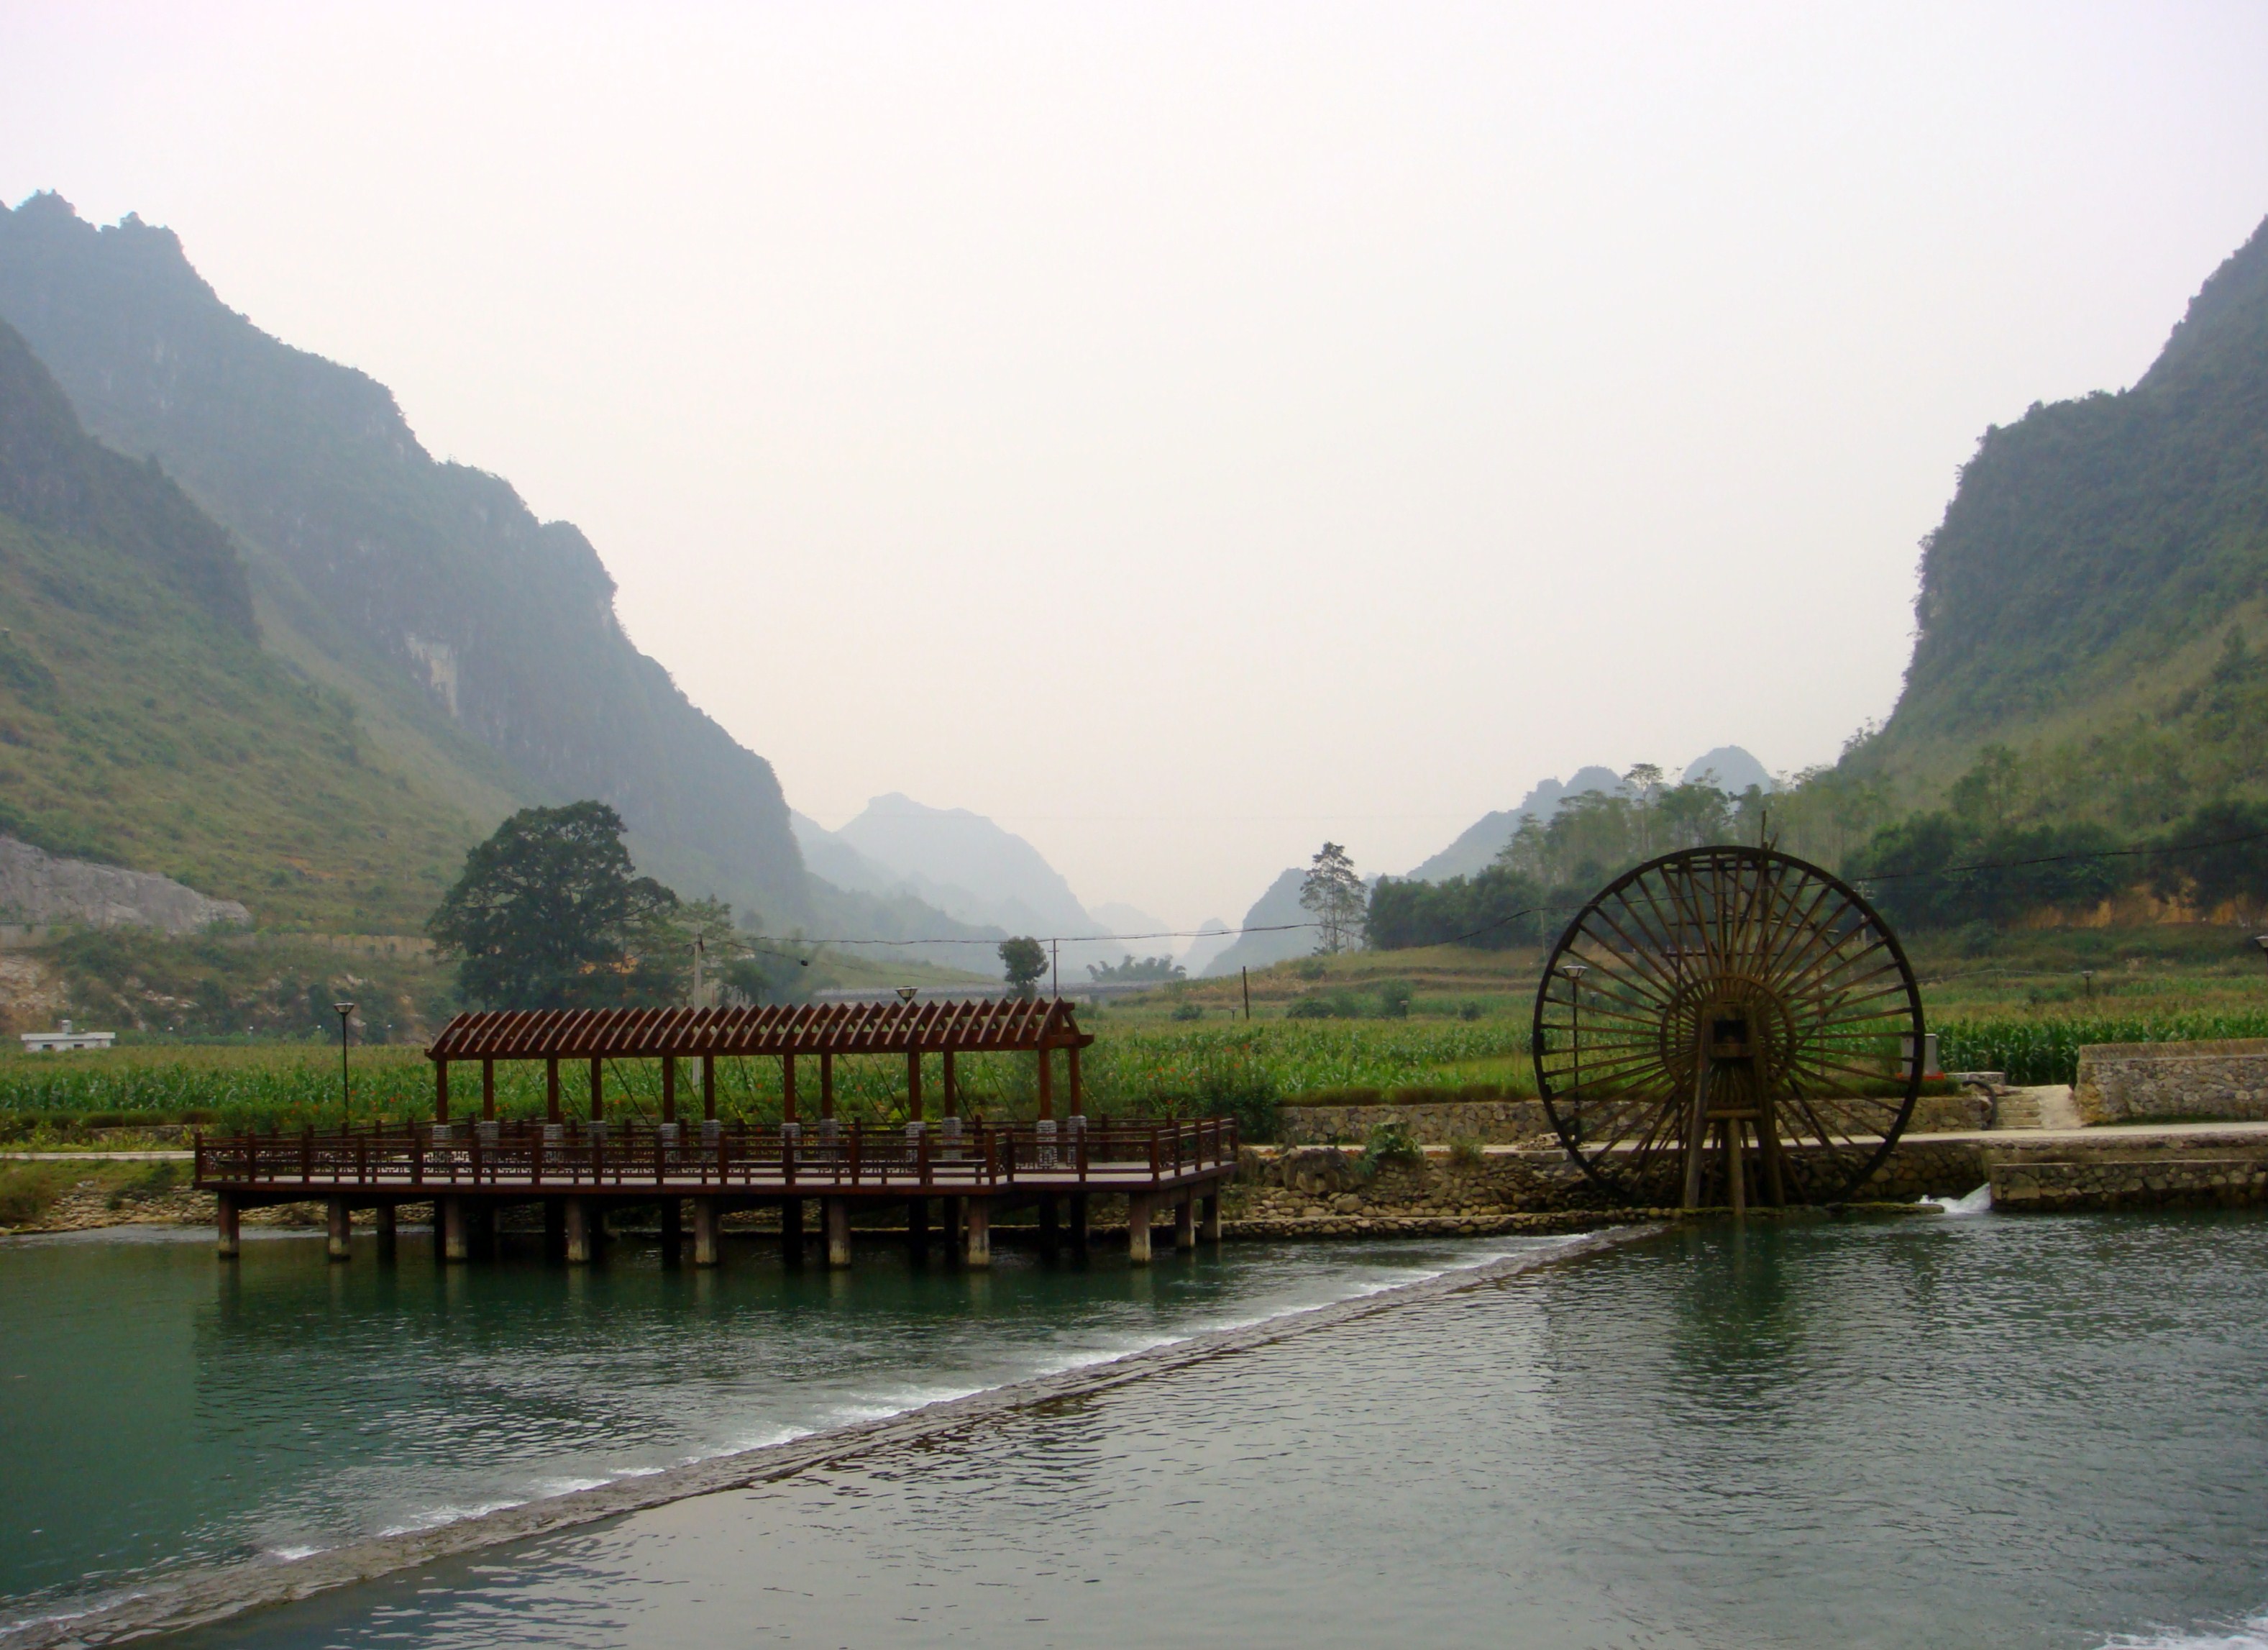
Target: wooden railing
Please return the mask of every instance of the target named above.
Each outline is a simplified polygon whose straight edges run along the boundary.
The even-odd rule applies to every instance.
[[[1004,1190],[1021,1184],[1121,1190],[1167,1183],[1189,1175],[1234,1166],[1238,1140],[1233,1119],[1152,1123],[970,1124],[955,1132],[936,1123],[915,1130],[806,1124],[797,1131],[742,1124],[603,1127],[516,1121],[209,1137],[195,1139],[195,1184],[223,1189],[304,1188],[394,1193],[456,1189],[530,1193],[628,1192],[649,1187],[682,1197],[722,1191],[955,1195]]]

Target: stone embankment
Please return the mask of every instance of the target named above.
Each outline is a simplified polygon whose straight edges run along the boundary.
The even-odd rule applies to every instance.
[[[2088,1124],[2213,1121],[2268,1121],[2268,1039],[2244,1039],[2162,1043],[2090,1045],[2080,1050],[2074,1097],[2080,1121]]]
[[[1377,1128],[1397,1125],[1412,1142],[1422,1145],[1509,1145],[1557,1149],[1557,1138],[1542,1101],[1533,1099],[1502,1098],[1368,1104],[1295,1104],[1284,1107],[1280,1115],[1283,1137],[1289,1145],[1362,1144]],[[1993,1100],[1981,1092],[1921,1095],[1909,1125],[1909,1133],[1978,1130],[1993,1126]]]

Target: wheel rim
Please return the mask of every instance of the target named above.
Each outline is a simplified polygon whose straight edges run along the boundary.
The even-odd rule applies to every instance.
[[[1823,869],[1772,850],[1719,846],[1667,854],[1622,875],[1587,903],[1554,943],[1535,1000],[1532,1047],[1540,1094],[1561,1141],[1593,1183],[1620,1197],[1659,1204],[1715,1200],[1808,1203],[1846,1200],[1881,1165],[1910,1117],[1923,1077],[1924,1021],[1918,987],[1897,939],[1858,892]]]

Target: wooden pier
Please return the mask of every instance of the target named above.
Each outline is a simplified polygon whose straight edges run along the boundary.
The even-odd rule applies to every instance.
[[[1237,1168],[1236,1126],[1219,1119],[1127,1125],[1086,1117],[1078,1055],[1088,1043],[1066,1001],[827,1005],[766,1009],[495,1013],[458,1016],[427,1050],[436,1072],[433,1123],[195,1139],[195,1184],[217,1197],[220,1254],[237,1254],[239,1215],[250,1207],[318,1201],[328,1204],[333,1257],[345,1259],[352,1211],[375,1208],[384,1232],[404,1204],[432,1204],[442,1259],[460,1262],[490,1249],[499,1212],[513,1206],[541,1206],[547,1234],[570,1263],[588,1263],[610,1209],[659,1206],[666,1254],[680,1254],[688,1211],[696,1263],[718,1264],[721,1221],[733,1211],[776,1207],[786,1252],[801,1257],[806,1210],[814,1204],[829,1265],[849,1265],[853,1211],[879,1204],[903,1209],[909,1241],[926,1249],[933,1209],[947,1247],[970,1267],[989,1265],[993,1219],[1012,1208],[1036,1208],[1042,1245],[1086,1250],[1092,1197],[1116,1193],[1127,1198],[1130,1252],[1138,1264],[1150,1261],[1152,1222],[1170,1210],[1178,1247],[1219,1235],[1219,1190]],[[1032,1054],[1038,1061],[1038,1118],[1000,1125],[961,1116],[953,1057],[968,1052]],[[906,1058],[905,1123],[887,1130],[843,1123],[834,1116],[833,1062],[837,1056],[880,1054]],[[782,1118],[775,1125],[720,1121],[716,1116],[716,1062],[721,1056],[781,1060]],[[604,1105],[608,1062],[659,1061],[659,1117],[609,1120]],[[495,1116],[495,1063],[501,1058],[546,1062],[547,1116],[503,1120]],[[460,1122],[450,1115],[450,1066],[475,1063],[482,1074],[482,1116]],[[588,1117],[570,1121],[563,1115],[562,1061],[588,1064]],[[807,1122],[798,1114],[797,1059],[818,1064],[821,1116]],[[678,1118],[680,1061],[696,1062],[703,1116]],[[941,1055],[941,1117],[924,1116],[921,1058]],[[1059,1054],[1067,1061],[1067,1116],[1057,1118],[1052,1065]]]

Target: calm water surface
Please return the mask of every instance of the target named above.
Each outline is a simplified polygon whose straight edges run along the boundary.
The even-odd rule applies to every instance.
[[[192,1637],[195,1646],[315,1646],[1123,1645],[1130,1639],[1271,1646],[2055,1646],[2268,1643],[2245,1619],[2268,1602],[2268,1222],[2251,1216],[1983,1218],[1690,1232],[1013,1417],[962,1438],[877,1454],[763,1489],[705,1497],[270,1612]],[[961,1276],[821,1278],[792,1306],[753,1270],[715,1286],[754,1317],[703,1304],[701,1283],[620,1268],[586,1280],[331,1276],[278,1260],[270,1311],[247,1310],[261,1273],[248,1265],[240,1293],[151,1273],[149,1342],[185,1341],[107,1394],[40,1399],[77,1430],[149,1402],[148,1438],[187,1429],[217,1469],[249,1452],[276,1497],[296,1467],[360,1455],[339,1499],[378,1495],[446,1438],[480,1451],[489,1432],[608,1460],[610,1428],[644,1437],[696,1392],[762,1393],[806,1378],[855,1388],[860,1363],[893,1352],[888,1336],[826,1326],[896,1322],[935,1346],[989,1347],[1115,1290],[1116,1334],[1153,1335],[1178,1291],[1216,1292],[1189,1320],[1322,1287],[1307,1268],[1378,1267],[1379,1251],[1231,1254],[1179,1273],[996,1276],[983,1301]],[[327,1410],[303,1386],[276,1398],[287,1367],[315,1385],[352,1374]],[[269,1417],[233,1440],[222,1418],[266,1393]],[[509,1309],[461,1304],[485,1288],[518,1294]],[[350,1333],[378,1371],[325,1343]],[[15,1433],[57,1461],[87,1453]],[[541,1374],[492,1368],[530,1352]]]

